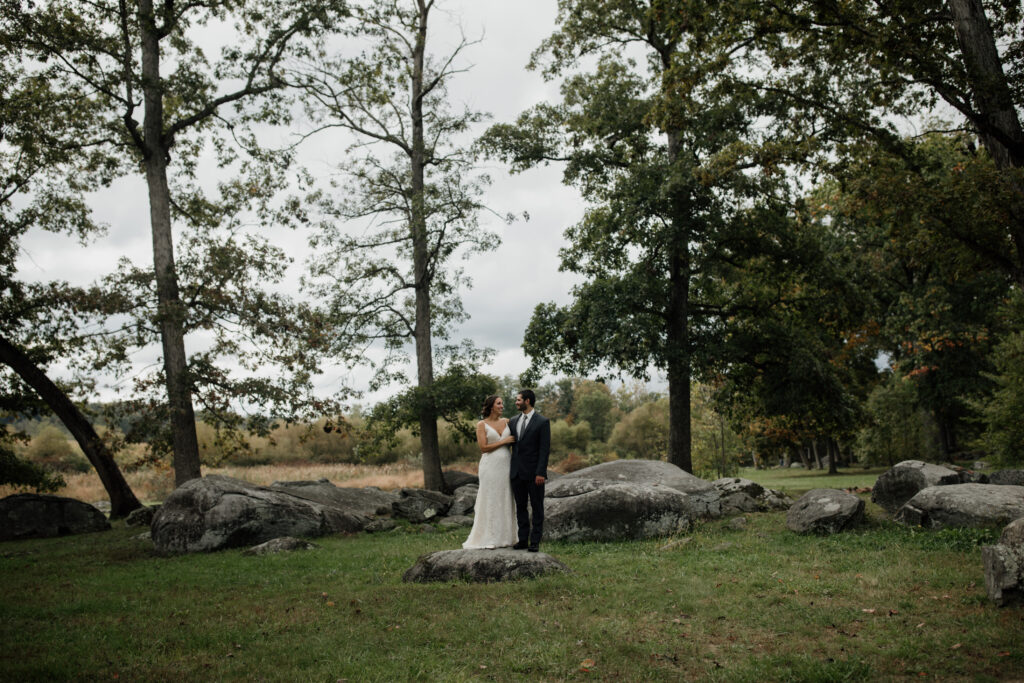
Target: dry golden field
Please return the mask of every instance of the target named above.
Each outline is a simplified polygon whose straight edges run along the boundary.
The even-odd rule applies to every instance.
[[[219,474],[263,485],[279,481],[314,480],[325,478],[338,486],[355,487],[375,486],[386,490],[407,487],[423,487],[423,472],[418,464],[397,463],[384,465],[324,464],[288,465],[266,465],[238,467],[203,468],[203,475]],[[161,502],[174,488],[173,470],[167,468],[148,468],[124,475],[138,498],[145,503]],[[107,495],[97,475],[91,471],[87,473],[71,473],[63,475],[67,485],[55,494],[92,503],[107,500]],[[476,474],[477,462],[448,464],[444,469],[456,469]],[[9,487],[0,486],[0,497],[16,492]]]

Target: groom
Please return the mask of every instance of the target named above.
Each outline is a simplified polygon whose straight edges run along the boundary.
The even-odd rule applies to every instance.
[[[544,510],[544,486],[547,476],[547,466],[550,449],[550,422],[534,410],[536,397],[532,390],[524,389],[516,396],[516,407],[522,414],[512,419],[510,429],[516,440],[512,452],[510,473],[513,496],[515,501],[518,530],[518,542],[513,549],[527,549],[532,552],[538,552],[542,533]],[[532,528],[531,523],[529,510],[532,510]]]

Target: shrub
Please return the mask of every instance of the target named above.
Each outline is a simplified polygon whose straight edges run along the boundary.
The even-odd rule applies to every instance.
[[[644,403],[626,415],[615,425],[608,443],[620,457],[628,458],[661,459],[667,458],[669,430],[669,399],[661,399],[656,401]]]
[[[43,427],[32,439],[24,452],[25,458],[34,463],[58,472],[88,472],[92,467],[78,446],[57,426],[49,424]]]

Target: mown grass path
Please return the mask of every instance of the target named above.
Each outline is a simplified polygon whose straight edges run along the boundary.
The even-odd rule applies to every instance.
[[[722,520],[703,524],[667,550],[668,539],[625,543],[547,544],[543,548],[572,567],[574,574],[508,584],[403,584],[400,577],[420,553],[458,547],[467,531],[424,534],[405,528],[384,535],[318,538],[319,551],[251,558],[234,551],[163,559],[124,526],[99,534],[0,545],[0,675],[5,680],[109,680],[426,681],[499,680],[871,680],[897,678],[1000,680],[1024,677],[1024,609],[996,609],[985,598],[979,546],[995,539],[997,531],[923,532],[896,527],[872,508],[864,529],[827,538],[799,537],[784,529],[784,513],[752,514],[745,529],[731,531]]]

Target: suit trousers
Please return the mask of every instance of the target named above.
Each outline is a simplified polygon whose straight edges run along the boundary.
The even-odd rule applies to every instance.
[[[518,539],[520,543],[527,543],[531,546],[539,546],[542,535],[544,515],[544,485],[538,485],[532,480],[515,478],[510,481],[515,502],[518,531]]]

